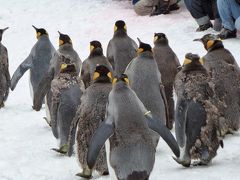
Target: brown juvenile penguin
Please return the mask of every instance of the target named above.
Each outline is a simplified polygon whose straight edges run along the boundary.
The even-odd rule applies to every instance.
[[[175,126],[176,138],[181,151],[180,158],[175,158],[176,161],[184,166],[189,167],[192,159],[200,159],[195,165],[206,165],[216,156],[218,147],[222,142],[219,138],[219,113],[218,108],[214,105],[216,101],[214,91],[213,84],[209,75],[206,69],[202,65],[202,60],[200,60],[199,56],[195,54],[188,53],[186,54],[184,64],[182,70],[177,74],[175,79],[174,86],[176,93],[177,97],[177,101],[175,115]]]
[[[204,61],[204,67],[208,70],[210,75],[213,80],[215,87],[215,91],[218,98],[223,102],[218,107],[220,110],[222,118],[221,119],[221,134],[224,135],[227,133],[231,133],[239,129],[240,107],[240,70],[238,65],[236,61],[231,52],[224,48],[222,41],[215,35],[211,34],[206,34],[201,39],[197,39],[194,41],[199,41],[203,43],[204,47],[207,51],[207,54],[203,57]]]

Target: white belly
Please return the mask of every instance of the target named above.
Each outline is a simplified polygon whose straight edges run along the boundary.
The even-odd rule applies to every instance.
[[[47,97],[47,96],[44,97],[45,101],[45,108],[47,120],[48,120],[50,124],[51,121],[50,110],[48,106]]]
[[[110,177],[111,180],[117,180],[117,179],[114,169],[111,167],[110,162],[110,144],[109,139],[105,142],[105,146],[107,159],[108,168]]]

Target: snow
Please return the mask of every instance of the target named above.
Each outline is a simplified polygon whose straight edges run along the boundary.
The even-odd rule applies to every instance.
[[[154,32],[164,32],[168,36],[170,44],[182,62],[187,52],[197,53],[202,56],[206,53],[202,45],[198,42],[193,42],[193,39],[198,38],[207,33],[215,33],[212,29],[202,33],[195,32],[197,25],[182,3],[180,10],[169,15],[164,15],[153,17],[141,17],[136,15],[133,10],[129,1],[93,0],[62,0],[54,1],[50,0],[34,1],[23,0],[19,1],[15,0],[0,0],[0,28],[11,27],[5,33],[3,37],[3,44],[8,48],[10,64],[10,71],[11,75],[22,61],[27,57],[32,47],[36,41],[35,32],[31,25],[46,28],[49,33],[52,42],[57,49],[58,30],[63,33],[69,34],[73,41],[75,49],[83,61],[88,55],[89,51],[89,41],[96,39],[101,41],[105,50],[108,42],[112,36],[114,22],[119,19],[125,20],[128,28],[128,33],[134,40],[138,37],[143,41],[152,44]],[[56,147],[57,143],[52,134],[51,130],[43,119],[45,112],[44,108],[39,112],[33,111],[28,84],[28,75],[24,75],[18,84],[14,92],[10,93],[7,103],[5,108],[0,109],[0,134],[1,138],[0,145],[0,180],[58,180],[81,179],[75,176],[80,170],[75,157],[67,157],[59,155],[49,149]],[[206,179],[217,180],[226,179],[235,180],[240,178],[238,174],[240,165],[239,150],[240,145],[239,132],[235,134],[227,137],[224,141],[225,145],[224,149],[219,149],[217,157],[213,159],[213,163],[206,167],[198,167],[184,168],[176,163],[171,157],[173,154],[164,142],[161,140],[157,149],[155,166],[150,177],[151,180],[167,179],[169,180]],[[224,41],[224,45],[232,52],[239,63],[240,59],[239,51],[240,47],[239,38]],[[103,180],[109,180],[111,177],[104,177],[94,174],[94,179]]]

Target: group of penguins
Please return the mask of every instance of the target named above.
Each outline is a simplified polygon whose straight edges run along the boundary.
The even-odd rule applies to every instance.
[[[27,70],[30,70],[30,82],[33,101],[33,109],[39,112],[44,102],[47,114],[46,120],[51,128],[53,134],[59,141],[59,147],[52,150],[70,156],[75,153],[83,171],[76,175],[90,179],[94,169],[101,175],[109,175],[119,180],[148,180],[154,165],[156,148],[161,135],[175,155],[174,160],[185,167],[192,165],[207,165],[216,156],[219,146],[223,147],[223,140],[224,136],[238,130],[240,114],[240,69],[232,54],[224,47],[222,42],[216,35],[208,34],[199,39],[194,40],[202,42],[208,53],[201,59],[197,54],[187,53],[182,67],[176,55],[169,45],[165,33],[154,33],[154,48],[138,39],[139,45],[127,35],[127,29],[124,21],[120,20],[115,22],[113,38],[109,41],[106,58],[104,55],[102,46],[99,41],[90,41],[90,53],[87,59],[82,63],[77,53],[73,48],[71,38],[67,35],[59,32],[59,49],[56,51],[49,39],[46,29],[35,27],[37,40],[29,55],[19,66],[10,79],[7,49],[0,43],[0,106],[3,107],[9,92],[9,88],[13,91],[19,80]],[[170,131],[173,127],[174,121],[176,140]],[[0,29],[0,40],[1,42],[3,32],[8,28]]]

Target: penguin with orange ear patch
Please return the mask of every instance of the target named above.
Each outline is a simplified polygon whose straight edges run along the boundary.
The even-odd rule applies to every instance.
[[[208,73],[206,69],[202,65],[202,61],[198,55],[189,53],[185,57],[184,64],[182,70],[177,74],[175,79],[174,86],[177,98],[177,101],[175,113],[175,129],[176,137],[178,144],[180,148],[180,158],[174,158],[178,163],[186,167],[190,166],[192,160],[199,160],[193,165],[206,165],[216,156],[219,145],[223,145],[219,137],[219,111],[216,105],[217,100],[212,83],[211,78]]]
[[[224,135],[227,133],[231,133],[239,129],[240,105],[240,70],[238,65],[235,59],[229,50],[225,49],[223,44],[221,40],[215,35],[211,34],[206,34],[201,39],[197,39],[194,41],[199,41],[203,43],[204,47],[207,51],[207,54],[203,57],[204,61],[204,66],[209,72],[213,80],[215,87],[216,94],[221,101],[222,101],[223,105],[219,105],[222,115],[223,119],[221,122],[222,127],[221,130],[221,134]]]
[[[82,96],[81,100],[81,104],[78,108],[74,121],[71,126],[71,135],[69,139],[69,143],[73,145],[75,138],[76,127],[77,128],[76,139],[77,145],[76,150],[77,148],[77,157],[82,169],[82,172],[76,175],[86,178],[90,178],[92,175],[92,170],[90,170],[87,164],[87,153],[90,141],[92,137],[96,130],[105,118],[106,109],[106,105],[108,100],[108,96],[112,88],[112,74],[110,70],[104,65],[100,65],[95,68],[93,75],[92,84],[87,88]],[[106,155],[105,148],[103,148],[100,153],[95,165],[94,169],[98,171],[100,175],[108,175],[108,171]],[[70,149],[68,154],[71,155],[72,153],[72,149]]]
[[[26,59],[21,63],[14,73],[11,80],[11,90],[14,90],[18,82],[27,70],[30,70],[30,91],[32,98],[35,92],[36,93],[39,84],[41,80],[47,72],[50,66],[50,61],[51,59],[54,55],[56,51],[51,42],[50,41],[49,36],[46,30],[42,28],[36,28],[34,25],[33,27],[36,31],[36,35],[37,41],[33,47],[30,53]]]

